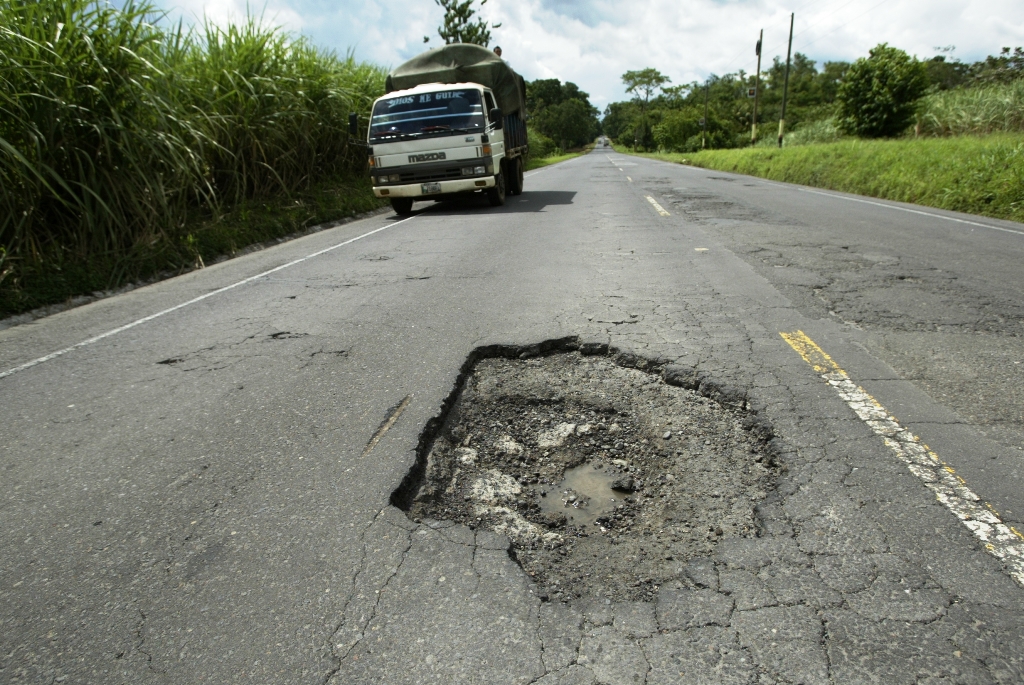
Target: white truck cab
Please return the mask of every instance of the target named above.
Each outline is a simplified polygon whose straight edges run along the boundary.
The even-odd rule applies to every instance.
[[[368,127],[369,167],[374,195],[389,199],[398,214],[409,214],[414,200],[434,200],[461,193],[484,192],[495,207],[504,204],[506,192],[517,195],[522,189],[522,167],[521,150],[510,156],[505,145],[504,118],[491,89],[476,83],[431,83],[389,93],[374,102]]]

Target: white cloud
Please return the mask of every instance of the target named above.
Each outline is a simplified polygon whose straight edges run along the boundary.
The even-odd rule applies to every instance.
[[[244,0],[169,0],[160,4],[172,13],[179,13],[187,21],[191,22],[206,19],[218,25],[241,21],[246,18],[249,7],[253,8],[254,13],[261,16],[265,24],[282,27],[296,33],[303,32],[304,20],[301,10],[293,6],[301,3],[292,3],[285,0],[268,1],[263,5],[248,3]]]
[[[1024,2],[1011,0],[793,0],[788,4],[775,0],[639,0],[625,3],[608,0],[488,0],[481,15],[503,26],[493,31],[493,44],[501,44],[506,59],[528,79],[556,78],[577,83],[599,107],[625,97],[620,79],[624,71],[652,66],[669,75],[675,84],[702,80],[708,75],[755,69],[754,45],[760,28],[765,29],[765,59],[785,54],[790,10],[796,13],[794,49],[818,61],[855,59],[883,41],[927,59],[937,46],[957,45],[955,54],[966,61],[980,59],[1004,46],[1024,45]],[[268,0],[265,16],[293,31],[301,31],[319,45],[343,53],[352,48],[359,58],[394,66],[439,41],[436,30],[443,12],[430,0]],[[205,12],[217,21],[244,16],[246,0],[163,0],[164,7],[179,6],[196,15]],[[426,35],[432,38],[426,47],[421,38]]]

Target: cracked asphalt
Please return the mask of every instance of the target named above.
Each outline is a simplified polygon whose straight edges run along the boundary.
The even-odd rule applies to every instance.
[[[61,350],[63,354],[0,378],[0,681],[14,683],[630,683],[1014,683],[1024,681],[1024,592],[1004,566],[782,337],[781,332],[802,331],[945,462],[1007,524],[1021,531],[1024,424],[1022,329],[1024,226],[878,202],[599,151],[529,175],[525,193],[499,209],[480,203],[425,205],[411,221],[381,214],[0,332],[0,373]],[[474,350],[487,345],[524,346],[571,337],[631,359],[647,359],[712,389],[729,388],[772,424],[785,471],[757,511],[760,536],[719,541],[712,556],[690,559],[652,602],[544,601],[499,534],[442,521],[413,522],[388,502],[419,455],[424,428],[438,415]]]

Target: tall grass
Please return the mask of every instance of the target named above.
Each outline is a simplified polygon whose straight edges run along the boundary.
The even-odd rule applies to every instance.
[[[924,135],[943,136],[966,134],[982,134],[998,132],[1024,132],[1024,78],[1010,83],[942,91],[929,95],[922,99],[919,117],[919,133]]]
[[[784,146],[806,145],[837,142],[847,137],[838,128],[834,118],[829,118],[801,123],[794,131],[784,133]],[[777,138],[770,135],[760,138],[754,146],[760,148],[777,148]]]
[[[0,298],[0,313],[39,303],[11,303],[27,274],[58,271],[74,264],[106,269],[107,286],[137,275],[140,268],[177,267],[194,242],[187,224],[198,215],[227,211],[234,205],[302,191],[361,169],[366,153],[348,142],[347,112],[368,110],[370,102],[383,92],[385,70],[326,52],[252,18],[239,25],[220,27],[208,23],[195,30],[167,24],[148,3],[129,0],[119,9],[97,0],[0,0]]]
[[[124,251],[175,226],[189,201],[209,199],[213,189],[204,184],[203,157],[214,143],[184,117],[162,69],[165,34],[144,19],[148,9],[130,3],[120,11],[99,3],[16,0],[0,1],[0,240],[11,263]]]

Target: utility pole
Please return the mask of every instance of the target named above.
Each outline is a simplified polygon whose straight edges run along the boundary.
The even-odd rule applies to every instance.
[[[708,82],[705,80],[705,118],[701,121],[700,128],[700,150],[705,146],[705,139],[708,134]]]
[[[778,147],[781,148],[783,144],[784,127],[788,90],[788,84],[790,68],[793,33],[793,26],[795,13],[791,13],[791,23],[787,53],[787,57],[782,107],[779,127],[778,142]]]
[[[755,88],[753,109],[752,122],[752,134],[751,143],[756,145],[757,137],[757,111],[759,95],[759,81],[761,65],[761,61],[763,34],[763,28],[760,33],[759,39],[756,45],[757,67],[755,78]]]

